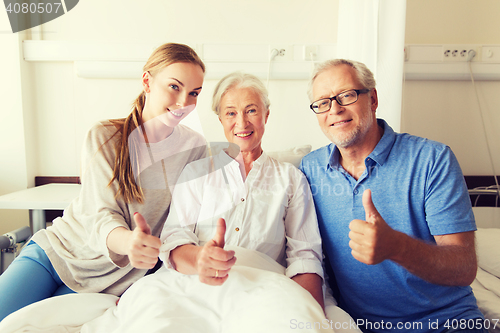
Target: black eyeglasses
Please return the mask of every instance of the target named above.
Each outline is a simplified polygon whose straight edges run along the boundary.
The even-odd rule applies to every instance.
[[[351,89],[353,90],[348,90],[341,93],[333,97],[320,99],[312,103],[310,106],[311,109],[314,113],[319,114],[329,111],[331,109],[332,101],[335,100],[339,105],[344,106],[352,104],[357,101],[360,94],[366,93],[370,91],[370,89]]]

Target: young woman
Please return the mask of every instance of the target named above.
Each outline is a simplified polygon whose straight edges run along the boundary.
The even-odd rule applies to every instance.
[[[27,305],[52,296],[73,292],[99,292],[120,295],[133,283],[154,267],[157,261],[161,244],[159,236],[169,211],[171,192],[179,174],[187,163],[205,157],[205,141],[201,135],[178,123],[195,107],[203,82],[205,66],[194,50],[185,45],[169,43],[161,46],[153,52],[143,69],[142,84],[143,90],[135,101],[131,114],[126,118],[99,122],[90,129],[85,140],[82,155],[81,193],[64,212],[63,217],[55,219],[52,226],[36,233],[18,257],[0,277],[0,321],[9,314]]]

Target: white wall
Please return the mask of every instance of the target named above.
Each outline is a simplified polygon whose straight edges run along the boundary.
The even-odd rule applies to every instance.
[[[27,149],[24,124],[29,115],[24,113],[24,106],[29,113],[29,106],[23,103],[22,65],[19,56],[22,51],[20,45],[21,34],[6,34],[0,33],[0,44],[2,48],[0,55],[0,99],[2,103],[0,109],[0,123],[3,127],[0,131],[0,195],[26,188],[28,184],[29,165],[31,161],[26,153]],[[3,210],[0,216],[0,234],[26,224],[22,221],[27,221],[28,215],[27,211]],[[6,12],[0,12],[0,31],[9,31],[10,27]]]
[[[493,157],[496,173],[500,174],[500,93],[500,81],[484,81],[476,82],[479,97],[479,106],[471,81],[406,81],[404,87],[401,131],[407,132],[442,142],[450,146],[457,156],[465,175],[489,175],[493,173],[487,150],[485,135],[480,119],[480,104],[484,116],[486,131]],[[500,22],[497,17],[500,12],[500,1],[492,0],[478,0],[474,1],[462,0],[407,0],[406,44],[500,44]]]

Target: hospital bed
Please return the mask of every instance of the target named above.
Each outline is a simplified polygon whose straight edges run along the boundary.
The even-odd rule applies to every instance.
[[[499,193],[495,186],[484,186],[468,190],[474,207],[473,210],[478,230],[476,233],[476,248],[478,260],[478,270],[476,278],[471,285],[479,308],[486,318],[485,325],[490,333],[500,333],[500,225],[500,220]],[[492,206],[476,206],[483,199],[487,199]]]
[[[117,314],[116,305],[117,297],[112,295],[98,294],[75,294],[56,297],[33,304],[13,314],[0,324],[0,331],[5,333],[21,331],[26,332],[84,332],[88,329],[93,332],[92,328],[99,327],[106,327],[105,332],[113,332],[113,327]],[[500,333],[500,264],[500,207],[473,207],[478,229],[476,236],[477,241],[478,267],[477,277],[471,285],[479,307],[486,319],[485,324],[490,333]],[[238,260],[241,265],[235,269],[236,274],[243,271],[245,276],[250,276],[252,281],[256,281],[261,278],[270,279],[278,278],[267,271],[273,271],[272,264],[264,262],[247,252],[237,252]],[[329,291],[325,300],[327,318],[331,320],[330,325],[337,332],[350,333],[361,332],[349,325],[352,320],[344,311],[337,307],[335,301]],[[486,196],[494,196],[498,193],[488,188],[477,188],[469,191],[472,198],[477,199],[477,195]],[[312,300],[304,295],[299,295],[285,306],[306,306]],[[294,155],[300,152],[296,153],[273,156],[296,164],[301,159]],[[306,322],[297,320],[289,325],[306,325]],[[258,267],[266,267],[270,268],[255,270],[255,262],[259,262]],[[142,330],[150,332],[154,331],[153,327]],[[157,304],[153,303],[147,306],[158,308]],[[280,308],[276,311],[276,315],[285,309]],[[311,333],[320,330],[306,330]],[[289,295],[297,295],[295,290]],[[252,314],[249,308],[247,315]],[[479,201],[472,200],[473,204]]]
[[[25,226],[0,236],[0,275],[6,269],[19,253],[22,246],[31,236],[31,229],[27,226]]]

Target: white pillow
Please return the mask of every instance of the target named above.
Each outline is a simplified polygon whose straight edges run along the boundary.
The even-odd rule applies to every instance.
[[[476,232],[476,250],[478,259],[478,263],[479,267],[488,272],[500,278],[500,229],[494,228],[479,228]]]
[[[311,151],[312,147],[311,145],[303,145],[287,150],[271,152],[266,152],[267,155],[281,162],[287,162],[292,164],[298,168],[300,164],[301,159],[307,154]]]
[[[472,207],[477,227],[480,228],[500,228],[500,207]]]

